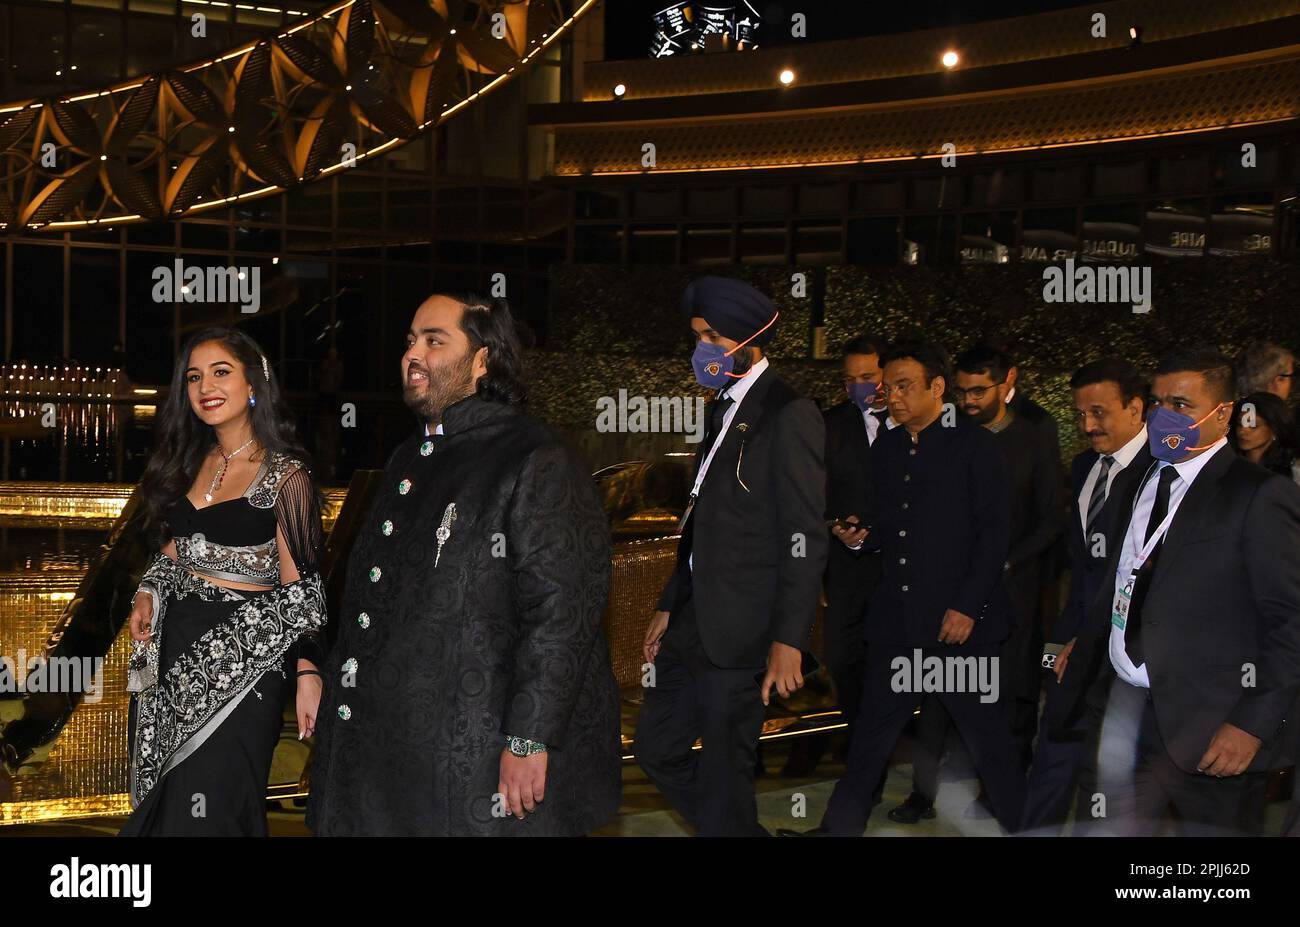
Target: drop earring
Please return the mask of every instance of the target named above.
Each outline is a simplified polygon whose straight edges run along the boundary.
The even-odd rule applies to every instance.
[[[250,395],[248,400],[248,404],[251,408],[256,406],[256,399],[254,395]]]

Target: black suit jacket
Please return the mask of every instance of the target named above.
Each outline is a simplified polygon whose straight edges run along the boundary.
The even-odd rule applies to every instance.
[[[1287,745],[1294,746],[1285,722],[1300,683],[1300,486],[1241,458],[1225,445],[1207,462],[1181,501],[1162,546],[1142,610],[1143,645],[1158,727],[1171,757],[1180,768],[1191,774],[1220,725],[1229,722],[1264,741],[1248,771],[1266,770],[1291,761]],[[1095,718],[1113,676],[1108,653],[1112,594],[1104,583],[1091,605],[1063,680],[1072,699],[1087,700]],[[1119,518],[1104,576],[1113,577],[1140,483],[1134,480]]]
[[[675,613],[692,594],[699,635],[709,660],[721,667],[762,666],[773,640],[807,651],[827,556],[828,536],[823,518],[825,507],[824,427],[821,414],[813,402],[801,396],[768,367],[744,396],[712,461],[678,545],[678,563],[662,594],[657,608]],[[696,453],[696,474],[710,448],[702,444]],[[693,552],[694,568],[687,561]]]
[[[993,434],[961,417],[945,428],[943,415],[921,432],[915,446],[907,429],[900,427],[879,435],[872,449],[872,532],[867,541],[881,549],[883,577],[873,596],[868,613],[866,637],[871,644],[935,647],[946,609],[953,608],[977,621],[968,644],[995,644],[1008,637],[1010,605],[1003,583],[1003,568],[1010,545],[1009,481],[1004,458]]]
[[[871,449],[863,414],[856,404],[844,401],[825,412],[827,489],[825,518],[829,520],[855,514],[865,525],[870,509]],[[845,590],[875,583],[875,558],[864,558],[857,556],[831,535],[826,572],[826,583],[828,598]],[[882,420],[877,438],[885,433],[886,428]]]
[[[1079,497],[1089,473],[1100,455],[1091,449],[1076,455],[1071,464],[1071,500],[1065,531],[1070,571],[1070,586],[1066,604],[1053,627],[1051,641],[1064,644],[1077,635],[1090,605],[1102,588],[1114,585],[1106,581],[1105,572],[1109,552],[1116,539],[1116,522],[1121,521],[1127,526],[1127,510],[1119,502],[1126,499],[1131,509],[1134,484],[1142,479],[1153,459],[1145,445],[1129,464],[1118,472],[1113,479],[1094,533],[1101,534],[1100,538],[1085,538],[1080,514]]]

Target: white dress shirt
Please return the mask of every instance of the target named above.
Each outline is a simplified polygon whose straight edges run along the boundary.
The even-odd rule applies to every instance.
[[[698,496],[701,487],[711,463],[748,391],[752,388],[753,383],[769,368],[768,358],[764,357],[752,366],[748,374],[738,379],[719,392],[719,398],[725,395],[733,401],[726,410],[721,424],[709,450],[701,465],[691,492],[692,496]],[[693,570],[693,551],[688,560],[688,564]]]
[[[435,434],[438,435],[443,435],[443,427],[441,421],[436,427]],[[426,421],[424,425],[424,432],[425,436],[429,436],[429,432]]]
[[[869,410],[862,413],[867,434],[869,445],[874,444],[880,427],[880,420],[877,416],[874,410]]]
[[[1105,490],[1107,498],[1117,474],[1129,465],[1148,441],[1147,431],[1144,424],[1136,436],[1111,455],[1113,462],[1109,471]],[[1082,487],[1078,500],[1081,529],[1086,533],[1089,502],[1102,467],[1102,454],[1094,463]]]
[[[1172,465],[1179,476],[1170,484],[1168,513],[1171,525],[1178,507],[1194,480],[1213,456],[1222,452],[1227,438],[1221,437],[1203,452],[1185,461],[1173,464],[1159,460],[1158,466],[1152,467],[1139,494],[1122,545],[1112,591],[1112,602],[1131,577],[1133,566],[1143,545],[1147,525],[1154,507],[1159,471]],[[1151,688],[1146,662],[1136,667],[1125,650],[1124,630],[1111,623],[1109,650],[1111,662],[1118,676],[1129,684],[1144,688]]]

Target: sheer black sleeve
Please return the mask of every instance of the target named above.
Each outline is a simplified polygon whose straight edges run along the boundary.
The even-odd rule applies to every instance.
[[[282,481],[276,495],[275,510],[278,528],[287,548],[280,555],[291,559],[302,581],[319,582],[320,557],[323,544],[322,518],[314,481],[305,467],[300,467]],[[308,660],[319,668],[324,662],[323,637],[319,629],[312,628],[304,632],[289,652],[290,669],[296,669],[298,658]]]

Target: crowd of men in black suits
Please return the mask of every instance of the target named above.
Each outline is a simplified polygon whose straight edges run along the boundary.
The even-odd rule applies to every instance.
[[[636,733],[636,756],[651,780],[701,835],[759,835],[753,773],[766,703],[803,686],[818,595],[825,595],[822,653],[848,724],[846,768],[813,835],[861,835],[880,796],[888,759],[917,709],[913,794],[889,816],[904,824],[931,817],[945,739],[955,727],[982,783],[974,814],[992,814],[1007,832],[1061,833],[1073,805],[1075,834],[1262,834],[1268,773],[1295,763],[1300,666],[1300,486],[1237,455],[1226,439],[1235,416],[1249,415],[1231,362],[1213,347],[1178,350],[1162,358],[1150,379],[1121,358],[1083,364],[1070,380],[1077,425],[1090,445],[1071,462],[1067,488],[1053,419],[1017,389],[1018,369],[1006,352],[981,345],[950,359],[942,347],[920,340],[892,345],[865,335],[842,352],[846,400],[822,414],[772,370],[762,350],[775,332],[778,314],[764,295],[741,281],[708,276],[688,286],[681,309],[697,340],[692,363],[700,384],[718,390],[710,406],[674,570],[647,631],[644,658],[653,667]],[[1295,362],[1288,352],[1265,345],[1239,366],[1287,391]],[[1068,568],[1068,595],[1055,592]],[[1298,829],[1294,807],[1285,828]]]

